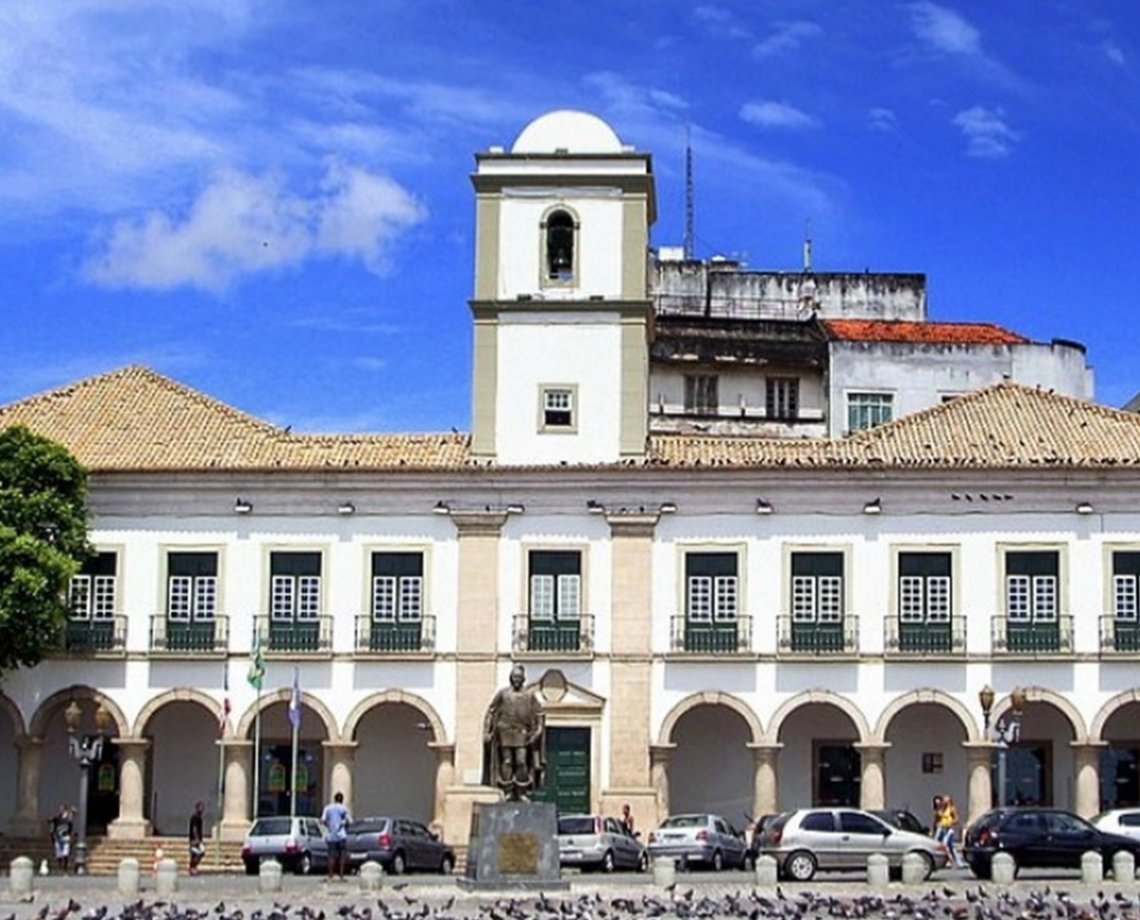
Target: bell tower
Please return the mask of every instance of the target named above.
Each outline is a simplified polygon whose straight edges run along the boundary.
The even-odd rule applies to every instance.
[[[501,464],[602,463],[643,456],[646,444],[648,401],[648,348],[653,313],[647,285],[649,228],[655,219],[655,192],[650,155],[623,144],[605,121],[585,112],[562,110],[546,114],[527,124],[508,152],[498,147],[476,155],[476,259],[474,296],[470,302],[474,323],[472,453]]]

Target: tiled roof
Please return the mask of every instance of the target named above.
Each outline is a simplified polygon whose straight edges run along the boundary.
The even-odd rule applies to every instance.
[[[911,343],[922,344],[968,344],[991,345],[1026,344],[1031,340],[991,323],[965,323],[828,319],[821,321],[835,339],[850,341]]]
[[[128,367],[0,407],[0,427],[20,423],[65,445],[87,468],[95,472],[197,470],[310,470],[351,469],[385,471],[454,470],[488,466],[484,460],[472,458],[467,434],[304,435],[279,429],[147,369]],[[1140,466],[1140,415],[1006,382],[841,440],[659,434],[649,438],[645,460],[621,467],[696,468],[1004,468]]]

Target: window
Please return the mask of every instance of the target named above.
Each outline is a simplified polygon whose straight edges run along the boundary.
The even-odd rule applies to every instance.
[[[688,553],[685,558],[686,596],[686,618],[691,623],[727,623],[736,621],[738,612],[737,554],[710,552],[706,553]]]
[[[556,210],[546,219],[544,232],[545,254],[545,281],[550,282],[564,282],[573,281],[575,269],[575,245],[576,227],[574,219],[569,213],[563,210]]]
[[[314,620],[319,617],[321,609],[321,554],[317,552],[272,552],[270,556],[270,615],[272,620]]]
[[[792,377],[768,377],[766,381],[766,417],[771,419],[795,420],[798,414],[798,401],[799,379]]]
[[[581,616],[581,557],[578,551],[530,551],[529,556],[529,614],[531,621],[554,621],[579,620]]]
[[[718,393],[718,376],[710,374],[684,375],[684,408],[686,412],[691,413],[712,414],[717,412],[719,404]]]
[[[1056,622],[1058,615],[1058,581],[1059,563],[1058,554],[1054,551],[1025,551],[1007,552],[1005,559],[1006,579],[1007,618],[1011,623]]]
[[[864,430],[889,422],[893,416],[893,395],[884,393],[849,393],[847,397],[848,414],[847,419],[847,429],[852,432]]]
[[[167,582],[167,615],[170,620],[183,621],[213,620],[217,612],[217,573],[218,567],[217,554],[213,552],[170,552],[167,558],[168,577]]]
[[[904,623],[948,623],[951,618],[951,553],[939,552],[901,552],[898,559],[899,575],[899,620]]]
[[[805,815],[801,821],[800,826],[801,830],[808,831],[831,833],[835,832],[835,826],[834,817],[831,812],[812,812]]]
[[[575,409],[576,393],[573,387],[548,386],[541,389],[541,409],[542,419],[541,430],[572,430],[575,425]]]
[[[423,616],[423,554],[418,552],[373,552],[371,561],[372,581],[372,619],[378,622],[419,622]]]
[[[1130,624],[1138,622],[1138,581],[1140,581],[1140,552],[1132,551],[1113,552],[1112,560],[1113,572],[1113,614],[1116,619]]]
[[[117,552],[99,552],[93,557],[85,561],[80,572],[72,578],[69,593],[69,608],[72,619],[93,620],[110,620],[115,616],[117,580]]]
[[[843,554],[838,552],[798,552],[792,554],[792,595],[791,606],[793,623],[840,623],[843,618]]]

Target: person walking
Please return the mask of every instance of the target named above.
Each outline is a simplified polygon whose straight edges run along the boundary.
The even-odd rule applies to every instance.
[[[338,879],[344,881],[348,827],[352,819],[344,802],[344,794],[338,791],[334,796],[334,800],[325,807],[321,819],[326,828],[326,842],[328,846],[327,876],[330,881],[335,873]]]
[[[49,832],[53,853],[57,868],[66,873],[68,871],[72,841],[74,834],[74,823],[71,810],[67,804],[60,804],[56,814],[49,821],[50,828]]]
[[[936,839],[943,843],[949,854],[955,868],[964,868],[965,864],[957,852],[955,842],[957,832],[956,827],[959,821],[959,814],[951,795],[946,795],[942,797],[940,810],[938,814],[938,833]]]
[[[189,875],[198,875],[199,866],[205,855],[205,849],[203,827],[203,820],[205,805],[203,801],[197,801],[189,820],[188,844],[189,848]]]
[[[943,797],[937,794],[932,797],[931,808],[931,812],[930,835],[936,839],[939,837],[939,824]]]

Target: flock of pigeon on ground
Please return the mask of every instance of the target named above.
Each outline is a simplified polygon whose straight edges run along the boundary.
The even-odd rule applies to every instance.
[[[114,909],[104,906],[88,908],[72,898],[63,906],[45,905],[19,918],[25,920],[812,920],[819,917],[848,920],[1140,920],[1140,894],[1117,891],[1109,895],[1102,890],[1078,894],[1050,887],[1014,893],[1004,888],[991,891],[980,885],[961,889],[933,888],[921,895],[875,893],[841,896],[806,890],[786,894],[781,888],[703,895],[671,885],[663,893],[605,896],[596,892],[574,896],[520,895],[457,901],[456,896],[417,897],[401,892],[373,901],[362,896],[333,908],[275,902],[270,909],[227,907],[224,901],[209,909],[181,908],[173,901],[139,901]],[[2,920],[18,920],[15,912]]]

